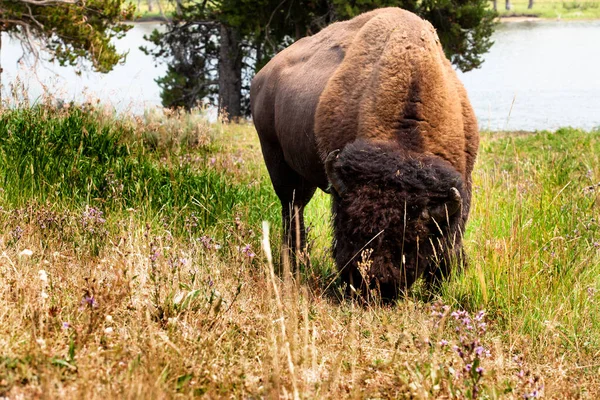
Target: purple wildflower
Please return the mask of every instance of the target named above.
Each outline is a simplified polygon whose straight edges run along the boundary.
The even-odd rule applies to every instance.
[[[476,355],[479,356],[480,356],[485,353],[485,348],[482,346],[477,346],[474,350]]]
[[[94,207],[87,207],[83,212],[81,218],[81,224],[84,229],[90,233],[95,233],[106,221],[103,216],[103,212],[99,210]]]
[[[246,245],[245,247],[241,249],[241,252],[247,257],[251,259],[255,257],[256,255],[251,249],[250,245]]]
[[[23,232],[23,230],[19,225],[12,230],[11,234],[15,242],[20,240],[22,236]]]
[[[480,310],[474,317],[475,321],[482,321],[485,315],[485,311],[484,310]]]
[[[92,308],[96,308],[97,307],[97,303],[93,295],[85,295],[81,302],[82,306],[86,306],[86,305]]]
[[[154,263],[158,258],[160,254],[158,250],[154,248],[150,256],[150,261]]]
[[[199,240],[206,249],[216,249],[220,248],[220,245],[216,244],[214,241],[214,239],[206,235],[203,235]]]

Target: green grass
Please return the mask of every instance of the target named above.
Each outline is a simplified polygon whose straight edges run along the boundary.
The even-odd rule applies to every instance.
[[[284,272],[277,277],[261,249],[262,220],[271,222],[270,243],[276,253],[279,246],[280,208],[262,161],[256,134],[250,124],[207,124],[200,114],[149,114],[135,118],[74,106],[64,109],[41,106],[3,110],[0,116],[0,382],[0,397],[51,398],[293,397],[312,398],[368,397],[465,398],[523,398],[537,390],[552,398],[593,398],[600,390],[597,355],[600,344],[600,236],[598,196],[600,177],[600,133],[568,129],[528,134],[484,133],[474,177],[473,208],[465,239],[470,268],[452,276],[432,303],[411,295],[391,307],[373,303],[364,307],[340,296],[330,252],[329,197],[319,191],[307,209],[312,267],[303,269],[297,282]],[[485,326],[470,331],[464,321],[475,324],[477,311],[486,309]]]
[[[166,0],[151,0],[151,8],[148,0],[128,0],[127,3],[135,6],[135,17],[145,19],[162,19],[165,17],[170,17],[175,10],[174,2]]]
[[[139,133],[125,123],[106,123],[98,119],[98,113],[75,108],[67,112],[51,114],[43,106],[5,111],[0,117],[0,171],[3,181],[2,203],[15,207],[22,206],[31,201],[57,204],[70,208],[90,205],[118,213],[133,208],[149,218],[168,215],[173,229],[183,230],[185,221],[193,215],[197,223],[206,228],[233,216],[243,204],[247,216],[254,223],[260,222],[260,215],[246,202],[257,196],[269,197],[269,188],[264,184],[256,191],[213,168],[196,168],[197,165],[208,165],[211,151],[217,151],[210,145],[195,147],[182,146],[177,152],[170,148],[159,149],[156,134],[149,132]]]
[[[483,141],[475,188],[475,207],[467,236],[467,241],[473,267],[447,288],[447,295],[469,309],[486,308],[505,329],[539,338],[552,326],[564,336],[565,346],[575,352],[581,351],[581,346],[593,348],[599,345],[600,320],[596,310],[595,293],[599,286],[600,261],[598,255],[600,248],[600,229],[598,223],[598,191],[586,189],[600,180],[599,160],[600,140],[598,132],[589,133],[571,129],[561,129],[554,133],[545,132],[522,136]],[[532,340],[531,345],[543,345],[543,341]],[[579,334],[589,332],[582,341]]]
[[[505,9],[505,2],[499,1],[497,6],[500,16],[534,16],[547,19],[567,19],[571,20],[584,19],[596,19],[600,18],[600,1],[596,0],[576,1],[571,0],[565,1],[543,0],[535,0],[532,8],[528,9],[529,0],[515,0],[511,2],[512,7],[510,11]]]

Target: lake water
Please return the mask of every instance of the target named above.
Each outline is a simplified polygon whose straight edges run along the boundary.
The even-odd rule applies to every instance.
[[[600,21],[567,22],[563,21],[507,22],[498,26],[493,38],[495,42],[481,69],[459,74],[469,94],[482,128],[493,130],[528,130],[555,129],[564,125],[591,129],[600,126]],[[144,108],[160,104],[160,91],[154,79],[164,74],[165,65],[156,66],[152,59],[141,52],[138,47],[147,44],[142,38],[159,25],[151,23],[140,23],[130,30],[125,38],[116,42],[118,50],[129,51],[126,63],[117,67],[107,75],[84,71],[79,77],[74,69],[43,62],[34,67],[18,64],[23,53],[18,42],[3,38],[2,63],[5,72],[2,78],[5,85],[12,82],[18,74],[28,88],[31,97],[37,97],[44,91],[40,82],[59,97],[68,100],[82,100],[91,94],[104,102],[110,102],[119,110],[141,112]]]
[[[486,57],[482,68],[459,75],[466,87],[482,128],[493,130],[526,130],[555,129],[562,126],[570,126],[590,129],[600,126],[600,21],[537,21],[504,23],[498,27],[493,38],[495,43]]]
[[[29,62],[19,62],[23,54],[19,41],[11,40],[3,34],[1,59],[4,70],[2,78],[5,94],[8,89],[6,86],[18,76],[24,82],[32,99],[38,98],[44,91],[43,85],[60,99],[82,101],[90,96],[99,99],[103,102],[113,104],[118,111],[129,110],[140,113],[145,108],[161,105],[160,90],[154,80],[165,73],[166,67],[160,64],[156,66],[152,58],[144,54],[138,47],[150,45],[142,37],[149,34],[156,28],[160,28],[159,24],[153,23],[137,23],[127,34],[125,38],[115,41],[115,45],[120,52],[128,52],[125,64],[117,66],[108,74],[90,72],[89,68],[78,75],[74,67],[60,67],[58,63],[40,62],[35,66]]]

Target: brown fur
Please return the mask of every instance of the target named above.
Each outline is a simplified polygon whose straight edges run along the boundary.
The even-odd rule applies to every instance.
[[[370,187],[366,181],[359,192],[349,192],[354,198],[334,195],[334,212],[348,217],[348,221],[338,217],[334,220],[337,244],[335,252],[338,266],[356,272],[356,259],[348,254],[366,244],[339,242],[352,239],[345,234],[357,228],[361,217],[366,221],[379,221],[382,229],[396,232],[400,224],[403,232],[410,230],[422,232],[419,240],[429,241],[436,234],[429,225],[417,224],[417,212],[444,200],[448,188],[458,186],[463,202],[459,220],[446,221],[449,230],[443,232],[460,251],[460,237],[469,212],[471,193],[471,175],[478,148],[477,122],[463,87],[445,56],[433,27],[412,13],[396,8],[386,8],[363,14],[351,20],[333,24],[317,34],[300,40],[276,56],[254,78],[251,89],[252,114],[260,139],[264,157],[275,189],[282,203],[286,238],[290,241],[289,221],[293,203],[301,211],[318,187],[326,191],[329,183],[324,167],[325,157],[334,150],[343,149],[334,165],[341,174],[343,168],[355,168],[357,174],[374,177],[385,169],[381,162],[393,160],[398,171],[413,171],[395,178],[387,177],[381,185]],[[401,279],[399,260],[396,249],[390,251],[390,246],[398,246],[398,241],[383,241],[374,255],[385,269],[396,272],[390,284],[396,289],[388,291],[391,297],[398,293],[398,288],[410,286],[415,279]],[[427,186],[412,185],[422,174],[414,168],[413,160],[418,160],[429,175],[437,177]],[[413,222],[394,219],[394,226],[384,223],[383,214],[410,214]],[[422,245],[419,256],[428,263],[434,250]],[[404,248],[414,245],[415,235],[403,235]],[[375,188],[384,194],[379,202],[370,197]],[[353,151],[368,152],[372,161],[353,155]],[[345,177],[350,185],[361,180],[359,175]],[[384,278],[373,279],[369,287],[382,283]],[[358,200],[362,207],[349,208],[348,201],[356,206]],[[304,237],[303,221],[300,217],[302,241]],[[435,275],[440,272],[421,265]],[[361,146],[347,147],[358,140]],[[451,253],[442,249],[443,259]],[[396,153],[390,160],[383,154]],[[349,281],[352,275],[343,274]],[[437,192],[438,199],[430,199]],[[341,246],[348,249],[340,253]]]

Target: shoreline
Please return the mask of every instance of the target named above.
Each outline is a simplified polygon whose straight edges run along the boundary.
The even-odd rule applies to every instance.
[[[550,21],[559,20],[557,19],[541,18],[541,17],[533,15],[510,15],[506,16],[499,16],[498,20],[502,23],[528,22],[541,21]]]
[[[600,18],[547,18],[535,16],[525,16],[527,15],[520,16],[516,15],[514,16],[500,16],[498,19],[500,23],[507,23],[530,22],[566,22],[589,21],[596,21],[600,20]]]

